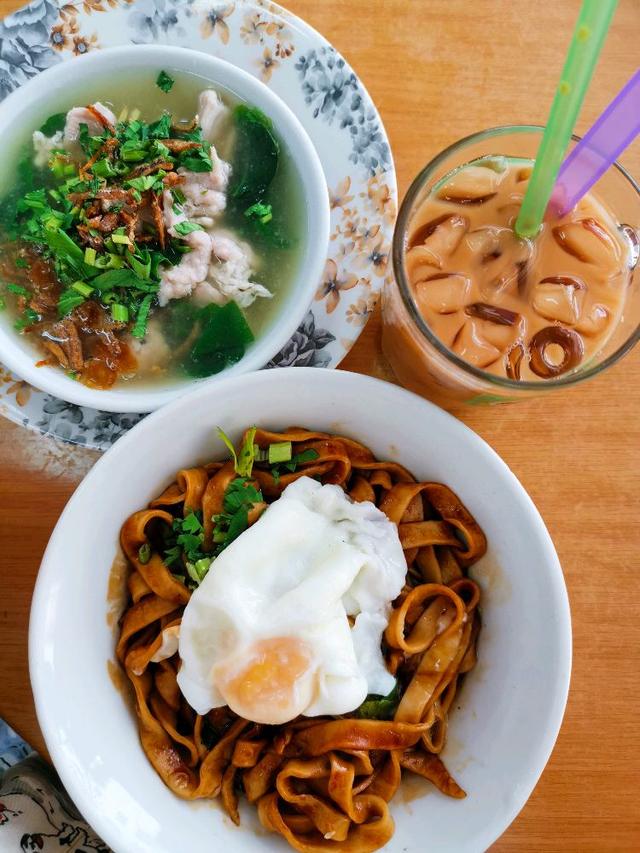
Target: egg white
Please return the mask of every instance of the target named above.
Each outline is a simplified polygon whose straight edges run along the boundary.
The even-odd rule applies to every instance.
[[[195,590],[184,612],[180,630],[179,653],[182,663],[177,682],[188,703],[200,714],[228,703],[235,712],[261,723],[281,723],[302,713],[308,716],[345,714],[357,708],[369,693],[384,695],[393,688],[394,680],[386,668],[380,645],[392,601],[403,587],[407,567],[396,527],[372,502],[354,503],[339,486],[323,485],[305,476],[292,483],[262,516],[215,560],[201,585]],[[254,707],[222,695],[220,673],[241,675],[256,651],[281,638],[309,656],[303,673],[281,691],[281,705],[264,693]],[[278,673],[287,668],[281,660]]]

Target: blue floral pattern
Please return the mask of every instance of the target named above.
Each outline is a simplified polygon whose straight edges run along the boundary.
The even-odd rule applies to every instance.
[[[50,45],[50,32],[59,15],[58,5],[52,0],[35,0],[35,2],[0,21],[0,100],[43,70],[61,60]]]
[[[314,49],[299,57],[295,67],[299,73],[306,102],[313,107],[314,117],[322,119],[330,124],[337,120],[341,129],[348,129],[352,144],[351,161],[363,165],[372,176],[389,168],[391,161],[390,149],[376,111],[372,106],[368,105],[357,77],[333,47],[323,47],[318,50]]]
[[[385,279],[396,206],[396,186],[392,159],[384,128],[370,98],[351,67],[322,37],[270,0],[37,0],[0,22],[0,100],[51,65],[98,48],[129,44],[165,43],[185,46],[220,55],[263,80],[293,109],[318,149],[330,189],[332,229],[327,264],[330,273],[320,284],[312,306],[294,336],[266,367],[300,366],[335,367],[347,353],[373,310]],[[0,412],[18,423],[86,447],[106,449],[143,416],[112,414],[78,407],[42,393],[3,370],[0,363]]]
[[[313,312],[309,311],[301,325],[284,348],[266,366],[270,368],[275,367],[306,366],[319,367],[328,367],[330,362],[330,356],[328,352],[319,352],[336,339],[334,334],[325,329],[317,329]]]

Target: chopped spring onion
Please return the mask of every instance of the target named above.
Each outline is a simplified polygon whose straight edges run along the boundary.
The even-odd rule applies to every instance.
[[[208,571],[212,562],[212,557],[206,557],[198,560],[194,563],[187,561],[186,566],[189,577],[198,585],[202,582]]]
[[[138,551],[138,561],[144,565],[148,563],[151,557],[151,549],[149,543],[145,543],[141,545]]]
[[[130,245],[131,242],[128,236],[124,234],[115,234],[115,233],[111,235],[112,242],[116,245]]]
[[[262,449],[257,445],[254,444],[254,462],[268,462],[268,449]]]
[[[96,266],[97,253],[95,249],[88,246],[85,250],[84,261],[87,265],[92,266]]]
[[[268,462],[271,464],[276,464],[290,461],[292,458],[292,441],[286,441],[284,442],[280,442],[269,445],[268,452]]]
[[[128,322],[129,316],[129,312],[127,306],[119,303],[115,303],[111,305],[111,311],[112,317],[115,322]]]
[[[72,284],[71,288],[84,297],[88,298],[92,294],[94,289],[90,286],[82,281],[79,281]]]
[[[95,176],[102,178],[114,177],[117,173],[108,159],[102,159],[92,165],[91,170]]]

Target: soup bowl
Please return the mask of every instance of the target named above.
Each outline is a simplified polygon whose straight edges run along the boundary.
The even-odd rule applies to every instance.
[[[443,761],[467,794],[464,800],[449,799],[416,778],[404,781],[390,805],[396,832],[384,849],[393,853],[433,850],[450,853],[482,853],[508,827],[531,793],[549,757],[559,729],[567,696],[571,663],[570,613],[562,571],[544,523],[522,486],[497,454],[468,428],[432,404],[396,386],[342,371],[289,368],[226,378],[216,386],[201,387],[143,420],[99,460],[70,500],[53,533],[38,576],[31,613],[29,644],[30,670],[38,718],[55,766],[79,809],[112,849],[128,853],[179,853],[208,846],[234,853],[286,853],[285,841],[260,829],[253,807],[244,806],[240,828],[233,826],[217,801],[182,801],[163,785],[140,746],[136,714],[118,688],[126,680],[114,659],[121,577],[112,568],[122,524],[131,513],[145,506],[175,479],[175,471],[229,455],[214,429],[219,424],[235,442],[250,424],[281,431],[291,425],[344,434],[369,446],[378,458],[403,463],[419,480],[443,482],[455,491],[486,533],[489,551],[470,570],[483,591],[477,666],[467,675],[451,714]]]
[[[101,390],[88,387],[68,376],[61,368],[47,365],[36,366],[38,357],[32,344],[3,320],[0,324],[0,360],[11,370],[36,387],[72,403],[102,410],[120,412],[149,412],[181,395],[195,384],[215,384],[224,377],[261,368],[286,344],[302,320],[312,300],[323,270],[329,236],[329,197],[323,170],[315,149],[304,129],[289,107],[263,83],[244,71],[221,59],[195,51],[170,46],[138,45],[101,50],[51,67],[16,91],[0,104],[0,128],[6,152],[16,163],[25,131],[37,129],[52,112],[51,106],[82,80],[83,91],[90,91],[92,83],[103,83],[113,69],[128,69],[132,75],[161,71],[195,76],[260,109],[272,122],[276,133],[287,151],[301,190],[300,251],[292,281],[279,298],[279,307],[239,360],[219,373],[203,379],[183,377],[159,378],[148,384],[120,382],[113,389]]]

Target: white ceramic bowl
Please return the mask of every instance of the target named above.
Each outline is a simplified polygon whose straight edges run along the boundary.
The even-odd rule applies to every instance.
[[[145,412],[153,410],[184,393],[196,384],[217,384],[224,377],[261,368],[286,344],[302,320],[312,300],[323,270],[330,229],[328,192],[322,167],[315,149],[303,127],[288,106],[264,84],[246,72],[221,59],[195,51],[176,47],[152,45],[134,45],[93,52],[73,60],[55,65],[27,83],[0,104],[0,126],[5,144],[10,142],[10,127],[22,133],[25,128],[37,128],[48,115],[47,103],[74,84],[81,75],[86,86],[93,80],[104,80],[110,69],[128,67],[133,75],[138,68],[192,73],[232,91],[242,99],[259,108],[273,121],[277,133],[290,153],[303,186],[306,219],[301,240],[304,246],[295,280],[280,304],[278,315],[254,343],[249,346],[243,359],[216,375],[201,380],[185,379],[147,389],[124,385],[116,390],[94,390],[74,381],[57,367],[35,367],[34,349],[9,326],[0,323],[0,358],[8,368],[33,385],[58,397],[76,404],[102,410],[120,412]]]
[[[114,655],[114,636],[107,622],[107,585],[122,522],[169,484],[178,469],[225,456],[214,426],[221,425],[235,440],[248,424],[278,429],[294,424],[351,435],[371,447],[378,457],[398,459],[420,479],[442,481],[455,490],[486,531],[489,551],[471,572],[483,589],[483,625],[479,641],[479,665],[467,678],[452,716],[444,760],[469,795],[463,801],[448,799],[431,787],[410,803],[401,790],[391,805],[397,830],[386,851],[410,853],[481,853],[505,830],[529,797],[550,755],[562,719],[569,683],[571,659],[570,615],[562,571],[545,526],[522,486],[491,448],[460,422],[431,404],[395,386],[355,374],[298,368],[238,376],[197,390],[145,419],[100,459],[73,496],[56,526],[43,560],[33,599],[29,644],[30,671],[39,721],[56,768],[74,801],[94,828],[119,853],[176,853],[203,848],[242,853],[287,850],[281,838],[256,831],[254,809],[244,808],[242,828],[234,828],[215,802],[188,803],[174,796],[158,778],[140,747],[134,715],[112,683],[106,667]],[[416,797],[414,781],[407,788]]]

